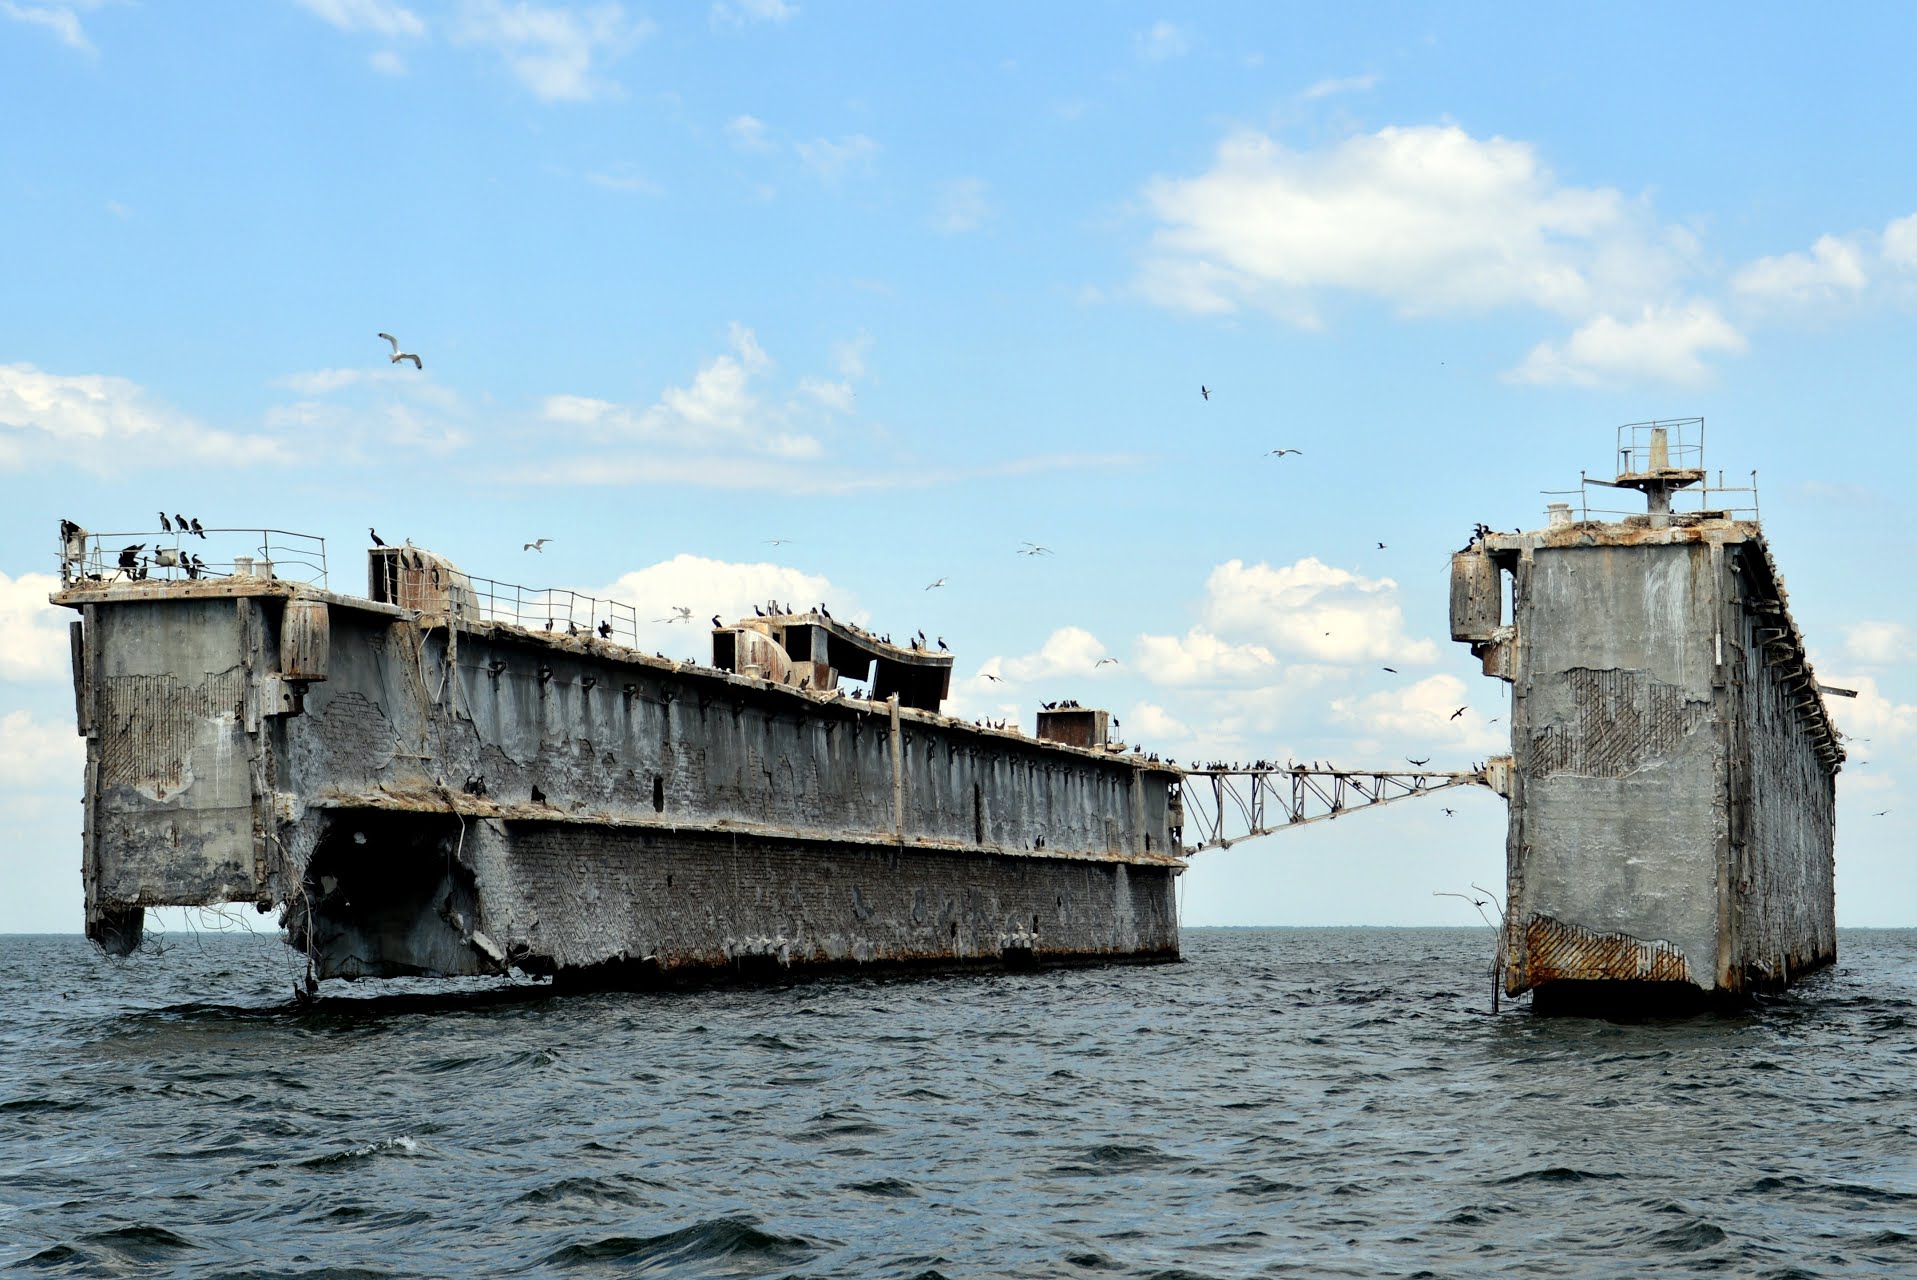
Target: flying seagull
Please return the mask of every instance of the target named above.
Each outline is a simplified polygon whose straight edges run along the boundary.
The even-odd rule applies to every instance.
[[[1024,542],[1018,554],[1033,556],[1054,554],[1051,549],[1042,545],[1030,542]]]
[[[1208,402],[1210,393],[1208,386],[1201,384],[1201,397]]]
[[[1002,677],[992,673],[980,673],[987,680],[993,682],[1002,682]]]
[[[543,546],[554,539],[542,537],[530,542],[523,544],[522,550],[528,550],[543,553]]]
[[[392,348],[392,353],[388,363],[397,364],[408,360],[412,361],[417,369],[423,370],[423,364],[417,354],[401,351],[399,341],[389,333],[381,332],[376,336],[389,342]]]
[[[1302,456],[1302,450],[1294,448],[1279,448],[1267,452],[1266,456],[1281,457],[1291,454]]]
[[[794,541],[793,539],[782,537],[767,538],[763,542],[776,547]]]
[[[928,585],[924,590],[929,590],[942,587],[946,584],[947,580],[945,577],[941,577]]]
[[[1095,669],[1104,665],[1111,664],[1117,664],[1119,660],[1114,657],[1105,657],[1098,660],[1095,664]]]
[[[689,622],[691,614],[690,608],[686,606],[669,606],[672,610],[672,616],[653,620],[657,622],[673,623],[680,622]]]

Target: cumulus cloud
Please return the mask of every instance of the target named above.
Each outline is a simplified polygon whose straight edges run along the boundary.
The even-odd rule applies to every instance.
[[[1258,643],[1233,644],[1199,626],[1180,636],[1140,635],[1136,647],[1136,665],[1144,678],[1155,683],[1175,685],[1212,684],[1237,684],[1277,674],[1278,660],[1268,647]]]
[[[619,3],[602,3],[579,9],[551,7],[522,0],[509,4],[501,0],[464,0],[452,37],[456,43],[493,49],[505,62],[509,70],[532,94],[545,101],[584,101],[618,94],[620,86],[604,77],[603,69],[652,33],[653,25],[644,19],[629,19]]]
[[[1160,742],[1181,742],[1191,738],[1190,728],[1162,707],[1150,702],[1140,702],[1132,707],[1122,719],[1130,733],[1142,739],[1148,738]]]
[[[1468,706],[1468,692],[1462,679],[1451,675],[1434,675],[1405,687],[1352,698],[1335,699],[1330,706],[1334,716],[1373,736],[1382,744],[1427,743],[1485,755],[1508,749],[1509,735]],[[1463,706],[1463,715],[1454,715]]]
[[[1563,344],[1539,343],[1520,365],[1505,374],[1508,381],[1533,384],[1591,386],[1646,377],[1692,387],[1708,382],[1712,372],[1701,357],[1708,352],[1742,353],[1748,342],[1709,302],[1694,301],[1681,305],[1646,307],[1634,318],[1623,320],[1604,313],[1576,330]]]
[[[107,375],[63,375],[42,371],[29,364],[0,365],[0,469],[56,460],[100,471],[138,461],[150,464],[212,460],[241,465],[290,460],[281,443],[268,437],[218,431],[156,400],[131,380]]]
[[[60,586],[53,574],[27,573],[12,577],[0,571],[0,679],[15,681],[50,681],[67,679],[70,673],[69,626],[78,615],[49,603],[48,595]]]
[[[389,0],[295,0],[299,5],[341,31],[350,33],[367,32],[387,36],[419,37],[425,35],[426,27],[423,21],[410,10]]]
[[[62,784],[78,788],[85,760],[85,746],[71,723],[60,724],[38,720],[25,710],[16,710],[0,715],[0,790],[26,789]]]
[[[980,178],[961,178],[944,183],[939,190],[936,206],[932,219],[934,229],[946,234],[960,234],[975,230],[989,218],[993,210],[987,196],[988,184]]]
[[[1864,621],[1845,628],[1845,654],[1851,661],[1868,665],[1886,665],[1909,661],[1917,657],[1917,635],[1905,624],[1888,621]]]
[[[1752,297],[1800,302],[1857,294],[1869,283],[1863,264],[1863,252],[1856,242],[1825,234],[1814,243],[1809,254],[1791,253],[1758,259],[1737,271],[1731,279],[1732,288]]]
[[[980,668],[1021,683],[1064,676],[1090,676],[1096,671],[1099,660],[1107,656],[1107,649],[1092,633],[1080,627],[1069,626],[1053,631],[1037,651],[1031,654],[1009,658],[993,657]]]
[[[1887,225],[1881,238],[1881,251],[1885,261],[1895,266],[1906,268],[1917,268],[1917,212],[1907,216],[1894,220]]]
[[[1160,222],[1143,283],[1147,294],[1169,305],[1228,310],[1259,304],[1293,314],[1307,309],[1310,291],[1330,288],[1358,290],[1391,300],[1410,313],[1524,304],[1572,314],[1589,307],[1602,258],[1635,232],[1630,206],[1616,190],[1559,184],[1528,144],[1496,137],[1480,141],[1455,126],[1387,127],[1317,152],[1297,152],[1255,131],[1232,135],[1220,145],[1211,170],[1192,178],[1159,178],[1146,187],[1146,201]]]
[[[824,602],[840,620],[862,621],[864,616],[852,594],[837,587],[827,578],[769,562],[740,563],[684,554],[625,574],[602,590],[592,593],[636,608],[640,649],[662,651],[669,656],[711,662],[710,619],[715,613],[728,623],[752,615],[753,609],[775,599],[803,610]],[[692,610],[690,623],[667,622],[681,606]]]
[[[1824,683],[1856,690],[1856,698],[1829,698],[1825,701],[1834,721],[1847,736],[1854,739],[1868,739],[1875,750],[1917,734],[1917,705],[1897,702],[1882,692],[1876,679],[1870,676],[1825,677]]]
[[[1315,661],[1346,663],[1377,660],[1418,663],[1434,661],[1437,651],[1430,640],[1415,640],[1406,634],[1394,579],[1368,578],[1309,557],[1278,567],[1232,560],[1216,567],[1207,580],[1203,617],[1207,626],[1221,634],[1256,639],[1278,650]]]
[[[795,144],[794,149],[802,163],[823,183],[829,186],[836,185],[849,174],[863,174],[871,172],[880,147],[876,141],[862,133],[834,140],[821,138]]]

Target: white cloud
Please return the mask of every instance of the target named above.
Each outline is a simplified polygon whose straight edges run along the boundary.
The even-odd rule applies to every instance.
[[[880,147],[878,143],[866,135],[855,134],[834,141],[822,138],[795,144],[794,149],[801,161],[825,185],[835,185],[849,173],[870,173]]]
[[[635,607],[639,623],[639,649],[661,651],[672,657],[711,662],[710,617],[715,614],[728,623],[751,616],[754,608],[775,599],[801,611],[823,602],[840,621],[859,621],[864,617],[851,594],[836,588],[828,578],[769,562],[739,563],[685,554],[626,574],[602,590],[605,597]],[[691,610],[692,620],[686,623],[665,622],[682,606]]]
[[[389,0],[295,0],[299,5],[344,33],[367,32],[387,36],[419,37],[425,35],[426,27],[422,20],[408,9]]]
[[[1091,676],[1099,660],[1107,655],[1105,646],[1088,631],[1075,625],[1054,630],[1037,652],[1019,657],[990,659],[981,669],[995,672],[1010,680],[1021,683],[1064,676]]]
[[[1436,648],[1430,640],[1414,640],[1406,634],[1395,581],[1388,578],[1370,579],[1307,557],[1285,566],[1249,565],[1235,559],[1215,568],[1207,581],[1203,619],[1209,628],[1221,634],[1256,639],[1279,650],[1313,660],[1332,663],[1381,662],[1422,663],[1436,660]]]
[[[1430,743],[1486,755],[1508,749],[1508,732],[1492,725],[1469,706],[1466,686],[1460,678],[1446,674],[1431,676],[1400,689],[1392,689],[1360,697],[1336,699],[1331,705],[1333,715],[1375,736],[1379,744]]]
[[[1528,144],[1500,138],[1477,140],[1455,126],[1386,127],[1317,153],[1297,152],[1262,134],[1245,132],[1224,140],[1211,170],[1192,179],[1156,179],[1146,188],[1146,200],[1161,222],[1143,284],[1150,295],[1165,304],[1220,311],[1254,304],[1296,313],[1311,289],[1358,289],[1393,301],[1410,313],[1524,304],[1574,315],[1591,305],[1595,272],[1623,269],[1606,261],[1634,231],[1630,208],[1616,190],[1558,184]]]
[[[1504,375],[1510,381],[1543,385],[1561,384],[1591,386],[1636,378],[1650,378],[1693,387],[1707,382],[1712,372],[1699,356],[1708,352],[1742,353],[1748,343],[1710,302],[1692,301],[1682,305],[1646,306],[1635,319],[1623,320],[1603,313],[1578,329],[1561,345],[1545,342],[1534,347],[1522,364]]]
[[[799,14],[799,8],[782,0],[716,0],[709,11],[713,25],[740,28],[752,22],[784,23]]]
[[[988,185],[983,179],[967,177],[949,181],[941,185],[932,222],[934,229],[947,234],[959,234],[975,230],[992,215],[993,209],[987,197]]]
[[[0,790],[25,789],[63,783],[78,790],[85,761],[85,746],[71,724],[55,724],[38,721],[23,709],[0,714]]]
[[[1845,652],[1850,661],[1871,665],[1888,665],[1917,659],[1917,636],[1911,628],[1901,623],[1886,621],[1865,621],[1845,628]]]
[[[0,15],[18,22],[43,27],[52,33],[61,43],[81,52],[91,54],[96,52],[85,33],[78,16],[80,11],[96,7],[97,0],[70,0],[64,3],[18,3],[14,0],[0,0]]]
[[[855,398],[855,390],[849,381],[833,380],[810,375],[801,379],[799,386],[800,391],[825,407],[841,412],[850,412]]]
[[[1906,268],[1917,268],[1917,212],[1895,220],[1887,224],[1881,238],[1881,248],[1884,259],[1893,265]]]
[[[766,139],[766,126],[762,120],[748,114],[741,114],[728,122],[724,129],[734,146],[744,151],[761,152],[772,150],[772,144]]]
[[[1148,702],[1142,702],[1133,706],[1123,718],[1123,724],[1136,739],[1145,740],[1182,742],[1192,736],[1189,727],[1158,705]]]
[[[375,371],[353,368],[333,368],[292,373],[275,380],[276,384],[287,388],[302,396],[320,396],[368,380]]]
[[[1379,76],[1374,72],[1350,77],[1322,79],[1304,90],[1301,96],[1307,99],[1316,99],[1348,93],[1367,92],[1379,82]]]
[[[1881,750],[1887,745],[1917,734],[1917,705],[1897,703],[1883,693],[1874,677],[1866,676],[1822,677],[1822,683],[1857,690],[1856,698],[1827,697],[1826,705],[1841,731],[1853,739],[1869,739],[1873,750]],[[1854,755],[1860,748],[1853,745],[1850,749]]]
[[[1861,292],[1868,283],[1861,250],[1855,242],[1824,234],[1813,244],[1810,254],[1792,253],[1758,259],[1737,271],[1730,280],[1732,288],[1749,296],[1802,302]]]
[[[106,375],[62,375],[44,372],[28,364],[0,365],[0,469],[56,460],[101,470],[138,460],[149,464],[210,460],[239,465],[290,460],[279,441],[256,435],[239,435],[213,429],[176,410],[154,402],[144,389],[127,379]]]
[[[602,76],[603,65],[620,57],[654,30],[650,21],[627,18],[619,3],[603,3],[577,10],[534,4],[526,0],[464,0],[453,38],[456,43],[486,46],[498,51],[515,77],[544,101],[584,101],[618,94],[619,87]]]
[[[371,54],[368,60],[370,67],[382,74],[395,77],[407,74],[407,66],[403,57],[393,50],[385,49]]]
[[[1233,644],[1201,627],[1196,627],[1182,637],[1141,635],[1136,642],[1134,667],[1142,677],[1154,683],[1175,685],[1248,683],[1275,676],[1279,668],[1277,657],[1266,646],[1257,643]]]
[[[48,603],[48,595],[60,586],[54,575],[31,572],[12,577],[0,571],[0,678],[12,681],[46,681],[66,679],[70,673],[69,625],[79,615]]]
[[[1135,47],[1140,57],[1147,61],[1164,61],[1184,55],[1189,49],[1189,39],[1185,32],[1175,24],[1163,19],[1154,23],[1148,30],[1136,34],[1134,38]]]

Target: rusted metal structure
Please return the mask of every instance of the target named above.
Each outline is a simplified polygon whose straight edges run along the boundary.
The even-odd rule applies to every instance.
[[[1508,898],[1502,948],[1507,993],[1535,990],[1538,1010],[1620,1002],[1633,1007],[1693,1003],[1776,987],[1834,960],[1834,782],[1845,755],[1823,695],[1808,661],[1779,573],[1756,517],[1755,487],[1707,486],[1701,419],[1633,424],[1620,430],[1617,476],[1580,486],[1577,503],[1553,502],[1543,529],[1503,534],[1481,528],[1453,559],[1451,630],[1482,662],[1484,672],[1512,684],[1511,759],[1495,778],[1509,801]],[[1591,485],[1642,491],[1649,509],[1637,515],[1588,506]]]
[[[1174,882],[1182,868],[1175,768],[1102,743],[1073,745],[975,725],[940,714],[953,660],[808,613],[774,611],[713,628],[710,667],[637,652],[632,610],[582,593],[531,590],[469,577],[443,556],[410,546],[373,548],[366,596],[330,591],[318,540],[285,557],[269,531],[209,531],[206,552],[243,538],[248,552],[196,563],[169,535],[98,536],[67,527],[56,603],[72,607],[77,721],[88,742],[83,864],[88,936],[116,954],[139,945],[147,906],[247,902],[280,912],[289,943],[309,957],[311,978],[523,972],[668,981],[758,970],[1174,959],[1179,954]]]

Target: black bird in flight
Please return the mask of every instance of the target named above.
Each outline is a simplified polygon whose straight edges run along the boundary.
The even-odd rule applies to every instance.
[[[984,678],[992,682],[1002,682],[1002,677],[998,675],[990,673],[981,673]]]
[[[1429,763],[1429,758],[1419,759],[1407,757],[1408,762],[1414,766],[1419,767],[1423,767]]]
[[[1210,393],[1208,386],[1201,384],[1201,397],[1208,402]]]
[[[389,545],[377,534],[376,529],[369,527],[369,533],[373,546],[378,547],[385,547]]]
[[[1281,457],[1292,454],[1298,455],[1302,456],[1302,450],[1294,448],[1279,448],[1267,452],[1267,456]]]
[[[1397,669],[1386,666],[1380,669],[1386,673],[1397,674]]]
[[[1444,808],[1442,811],[1446,817],[1452,816],[1455,814],[1455,810],[1448,808]]]
[[[1460,707],[1450,715],[1449,719],[1454,720],[1460,718],[1468,708],[1466,707]]]
[[[1387,549],[1386,544],[1381,541],[1376,543],[1377,549]]]
[[[163,532],[169,533],[173,533],[173,526],[169,520],[167,514],[163,510],[158,513]]]

